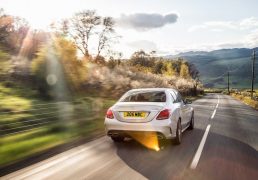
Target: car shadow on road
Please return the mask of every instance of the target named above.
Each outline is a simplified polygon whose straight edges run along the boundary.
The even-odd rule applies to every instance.
[[[189,166],[189,161],[192,159],[193,155],[198,147],[200,141],[204,130],[196,129],[196,130],[184,132],[182,145],[174,145],[171,141],[166,143],[164,148],[157,152],[153,150],[148,149],[135,141],[129,141],[121,143],[116,143],[117,149],[117,155],[130,167],[144,176],[149,179],[170,179],[174,177],[181,176],[182,170]]]
[[[206,142],[204,150],[196,170],[191,170],[189,167],[194,155],[198,147],[203,134],[203,130],[196,129],[192,131],[185,131],[182,144],[178,146],[170,143],[167,143],[164,149],[157,152],[146,148],[135,141],[130,141],[116,144],[117,148],[117,155],[130,167],[148,179],[257,179],[258,175],[257,169],[258,167],[258,154],[256,150],[247,144],[231,138],[214,133],[210,133],[208,137],[210,140]],[[218,143],[213,143],[215,141]]]

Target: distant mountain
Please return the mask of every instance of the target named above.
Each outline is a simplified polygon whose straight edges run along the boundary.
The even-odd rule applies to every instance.
[[[230,75],[230,86],[233,88],[250,88],[251,82],[251,65],[252,61],[251,60],[253,49],[243,48],[235,48],[233,49],[226,49],[216,50],[208,52],[204,51],[193,51],[182,53],[175,55],[166,56],[166,58],[170,58],[172,59],[176,58],[181,57],[192,63],[196,65],[197,69],[200,71],[201,79],[203,83],[206,87],[210,87],[223,88],[227,86],[227,73],[229,69]],[[257,53],[255,66],[256,68],[256,74],[255,87],[258,88],[258,48],[255,48]]]

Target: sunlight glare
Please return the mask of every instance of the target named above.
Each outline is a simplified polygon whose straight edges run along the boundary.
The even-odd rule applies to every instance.
[[[129,133],[132,138],[143,145],[144,146],[148,148],[153,150],[158,151],[160,150],[159,146],[159,142],[157,136],[158,135],[154,132],[150,132],[145,134],[134,132],[130,133]]]

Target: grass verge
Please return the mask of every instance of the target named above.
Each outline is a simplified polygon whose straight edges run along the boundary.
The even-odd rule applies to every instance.
[[[86,139],[92,135],[103,134],[104,130],[104,118],[106,111],[116,100],[102,97],[90,96],[82,96],[74,98],[69,102],[62,103],[50,101],[45,101],[34,96],[34,91],[17,85],[18,84],[11,86],[4,83],[0,83],[0,162],[0,168],[27,158],[35,154],[56,146],[73,141],[82,137]],[[33,127],[27,131],[5,136],[4,133],[7,129],[18,128],[25,126]],[[49,121],[51,117],[51,123],[45,125],[44,123]],[[42,123],[43,125],[38,126],[37,123]]]
[[[233,93],[231,93],[231,96],[239,100],[252,107],[256,109],[257,111],[258,109],[258,101],[253,99],[252,100],[250,96],[246,96],[241,94]]]
[[[203,97],[205,95],[199,95],[195,96],[186,96],[185,99],[188,99],[192,101],[192,102]]]

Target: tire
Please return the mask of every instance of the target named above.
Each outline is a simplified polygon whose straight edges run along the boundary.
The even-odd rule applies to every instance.
[[[176,136],[175,143],[177,145],[181,144],[182,140],[182,129],[181,120],[179,120],[177,124]]]
[[[190,130],[193,130],[194,128],[194,111],[192,114],[191,121],[189,127]]]
[[[111,139],[115,142],[122,142],[124,139],[124,137],[120,136],[111,136]]]

